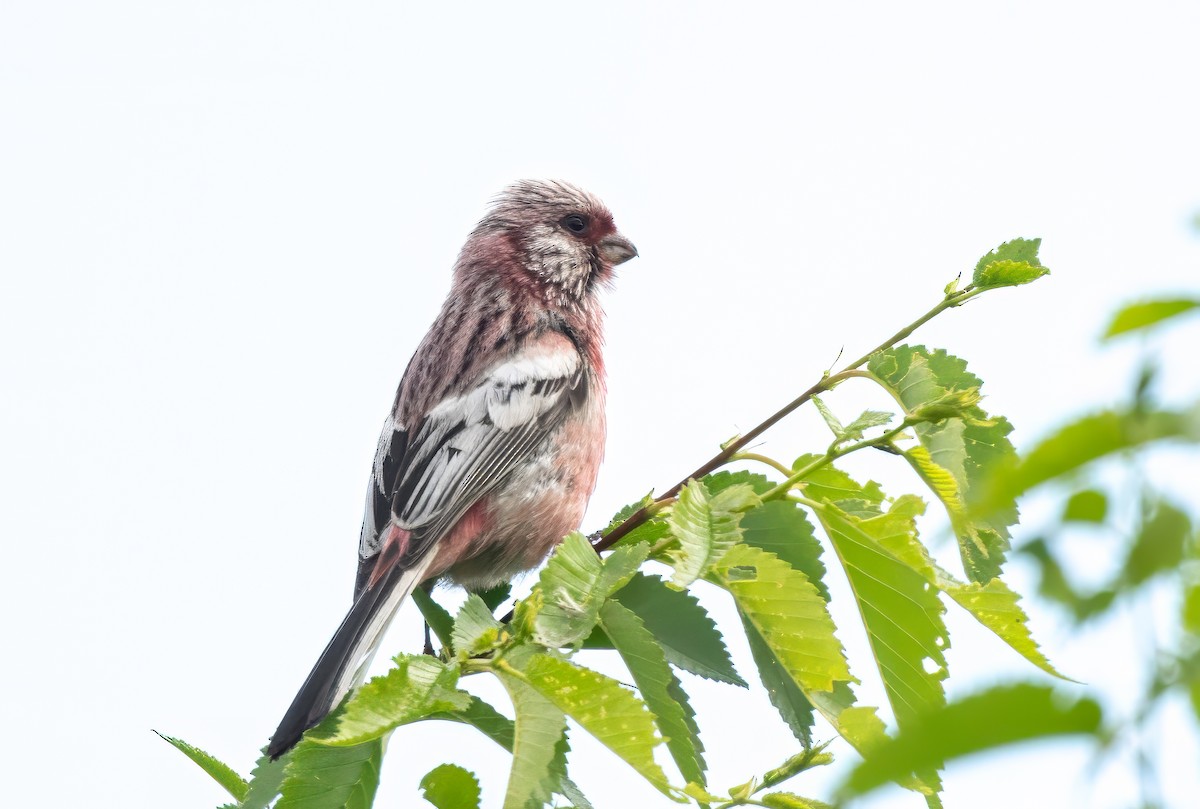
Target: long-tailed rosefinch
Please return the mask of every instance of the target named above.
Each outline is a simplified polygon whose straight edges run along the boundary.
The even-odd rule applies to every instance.
[[[409,363],[381,435],[370,480],[361,537],[354,603],[287,711],[267,750],[273,759],[285,753],[361,681],[382,635],[401,602],[421,583],[443,576],[469,588],[488,588],[538,564],[565,534],[578,527],[595,483],[605,437],[602,311],[596,292],[611,280],[615,266],[637,255],[635,247],[616,231],[610,211],[592,195],[563,182],[523,181],[508,188],[469,237],[455,265],[452,289],[439,315]]]

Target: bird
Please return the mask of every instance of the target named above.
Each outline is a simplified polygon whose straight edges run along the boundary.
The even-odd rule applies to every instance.
[[[272,761],[282,756],[362,682],[385,630],[403,601],[420,585],[445,580],[475,591],[493,587],[537,566],[566,534],[579,527],[596,482],[605,442],[604,314],[599,293],[612,285],[615,267],[639,255],[634,245],[616,229],[611,212],[598,198],[574,185],[558,180],[523,180],[506,187],[470,234],[454,265],[450,294],[409,362],[383,426],[371,470],[359,545],[353,604],[290,705],[267,747]]]

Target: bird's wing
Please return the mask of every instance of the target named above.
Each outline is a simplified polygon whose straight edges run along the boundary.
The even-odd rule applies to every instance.
[[[434,542],[446,533],[470,506],[499,483],[552,433],[585,394],[583,361],[570,339],[552,331],[487,370],[476,385],[439,403],[407,431],[389,419],[383,430],[374,464],[360,546],[356,596],[363,590],[374,569],[383,531],[391,522],[413,535],[399,563],[409,567],[426,554]]]

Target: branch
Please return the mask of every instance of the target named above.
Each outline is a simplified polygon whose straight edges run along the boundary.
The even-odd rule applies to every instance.
[[[618,525],[595,541],[592,546],[598,552],[608,549],[633,530],[644,523],[677,495],[689,480],[700,479],[727,463],[752,441],[815,396],[832,389],[845,379],[858,375],[854,372],[874,355],[891,347],[907,337],[922,325],[946,310],[960,305],[984,291],[973,286],[968,286],[963,289],[948,292],[942,300],[923,315],[862,356],[847,365],[839,372],[832,374],[827,373],[817,382],[775,413],[738,438],[723,447],[721,451],[665,492],[653,503],[639,509]]]

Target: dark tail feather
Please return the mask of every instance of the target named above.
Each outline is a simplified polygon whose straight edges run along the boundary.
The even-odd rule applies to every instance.
[[[404,570],[398,564],[373,586],[362,592],[331,639],[294,699],[270,741],[267,751],[272,760],[277,759],[297,743],[305,731],[319,723],[357,683],[366,666],[394,612],[423,575],[425,565]]]

